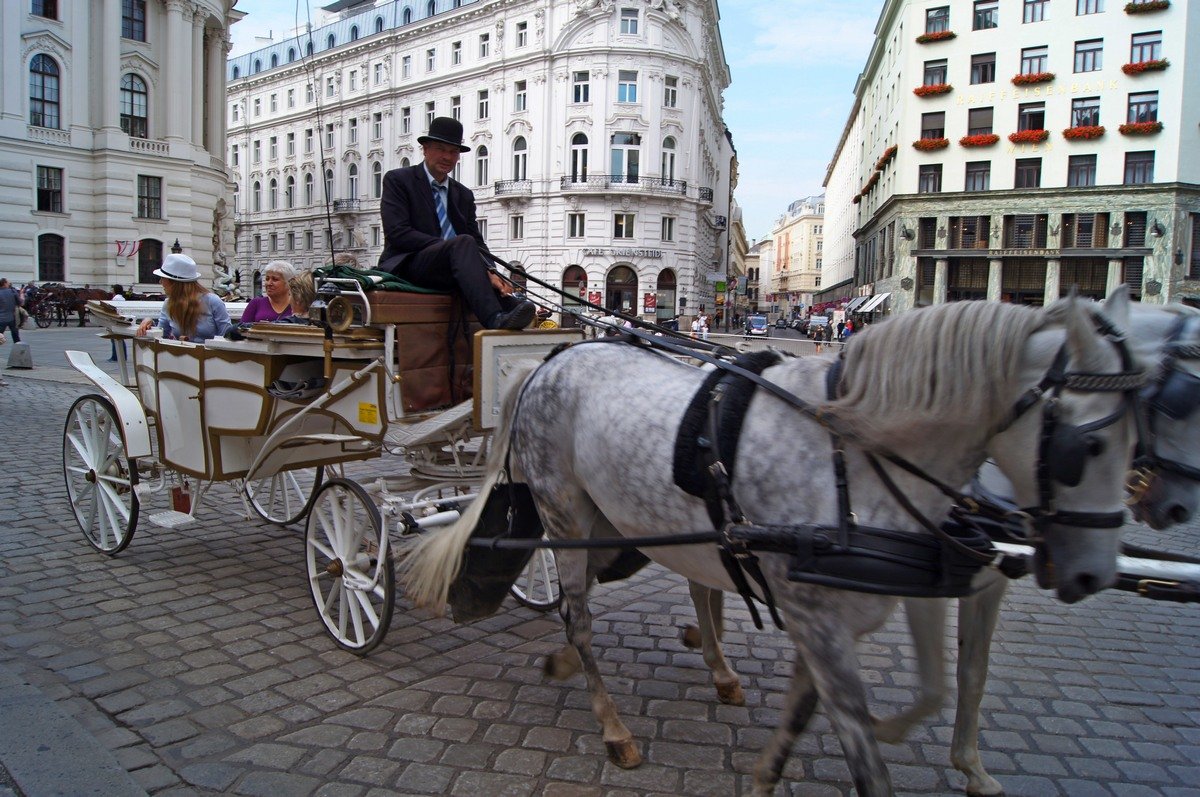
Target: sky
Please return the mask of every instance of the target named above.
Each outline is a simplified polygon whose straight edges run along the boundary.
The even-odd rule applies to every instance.
[[[792,201],[821,193],[825,174],[853,102],[853,87],[874,39],[874,28],[884,0],[719,0],[721,35],[733,82],[725,92],[724,118],[731,131],[739,162],[739,181],[734,197],[742,209],[747,238],[753,241],[766,236]],[[255,38],[273,34],[278,41],[310,14],[315,26],[325,20],[321,8],[331,0],[238,0],[237,9],[248,15],[232,27],[233,57],[266,45]]]

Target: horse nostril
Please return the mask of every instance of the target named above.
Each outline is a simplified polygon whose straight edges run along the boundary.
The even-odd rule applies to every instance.
[[[1181,524],[1190,521],[1191,514],[1183,505],[1175,504],[1169,509],[1167,514],[1174,524]]]

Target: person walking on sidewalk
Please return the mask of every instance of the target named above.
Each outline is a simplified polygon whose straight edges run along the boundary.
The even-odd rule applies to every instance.
[[[11,285],[7,278],[0,278],[0,342],[2,340],[6,329],[11,330],[13,343],[20,343],[19,320],[19,312],[22,302],[19,294]]]

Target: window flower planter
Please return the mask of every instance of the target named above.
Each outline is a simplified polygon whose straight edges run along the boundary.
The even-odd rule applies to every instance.
[[[952,39],[956,37],[956,33],[947,30],[919,35],[915,40],[919,44],[923,44],[930,43]]]
[[[1122,72],[1128,75],[1136,75],[1150,71],[1158,71],[1165,70],[1169,65],[1168,59],[1154,59],[1152,60],[1126,64],[1122,66]]]
[[[944,138],[923,138],[913,142],[912,146],[916,149],[922,151],[934,151],[946,148],[949,144],[949,139]]]
[[[862,196],[857,194],[853,196],[851,200],[852,204],[857,204],[861,203]]]
[[[885,150],[880,158],[876,163],[874,167],[875,171],[881,171],[896,155],[898,151],[898,146],[894,145]]]
[[[1119,126],[1119,132],[1123,135],[1152,135],[1160,132],[1163,128],[1162,122],[1153,121],[1151,122],[1140,122],[1123,124]]]
[[[1016,144],[1039,143],[1047,140],[1049,134],[1047,130],[1043,129],[1033,129],[1014,132],[1007,137],[1012,143]]]
[[[914,89],[913,92],[917,97],[923,97],[944,94],[952,91],[952,85],[947,83],[940,83],[942,84],[923,85]]]
[[[1149,13],[1169,8],[1170,4],[1169,0],[1150,0],[1146,2],[1130,2],[1125,5],[1124,9],[1127,14],[1136,14]]]
[[[1037,72],[1039,73],[1019,74],[1012,77],[1011,82],[1015,85],[1029,85],[1049,82],[1055,79],[1056,75],[1052,72]]]
[[[976,134],[962,137],[959,141],[961,147],[986,147],[996,144],[999,140],[999,135],[995,134]]]
[[[1096,139],[1104,135],[1106,128],[1103,126],[1080,126],[1064,129],[1062,133],[1064,138],[1071,140],[1089,140]]]

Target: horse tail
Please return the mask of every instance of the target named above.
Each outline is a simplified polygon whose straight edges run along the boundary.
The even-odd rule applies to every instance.
[[[494,487],[502,482],[516,481],[509,462],[512,428],[517,402],[525,384],[536,368],[536,362],[515,369],[512,385],[503,401],[500,422],[493,436],[484,477],[477,495],[454,523],[410,538],[400,546],[398,572],[405,594],[416,606],[430,609],[440,615],[447,603],[449,590],[461,567],[468,542],[480,521],[485,505]]]

